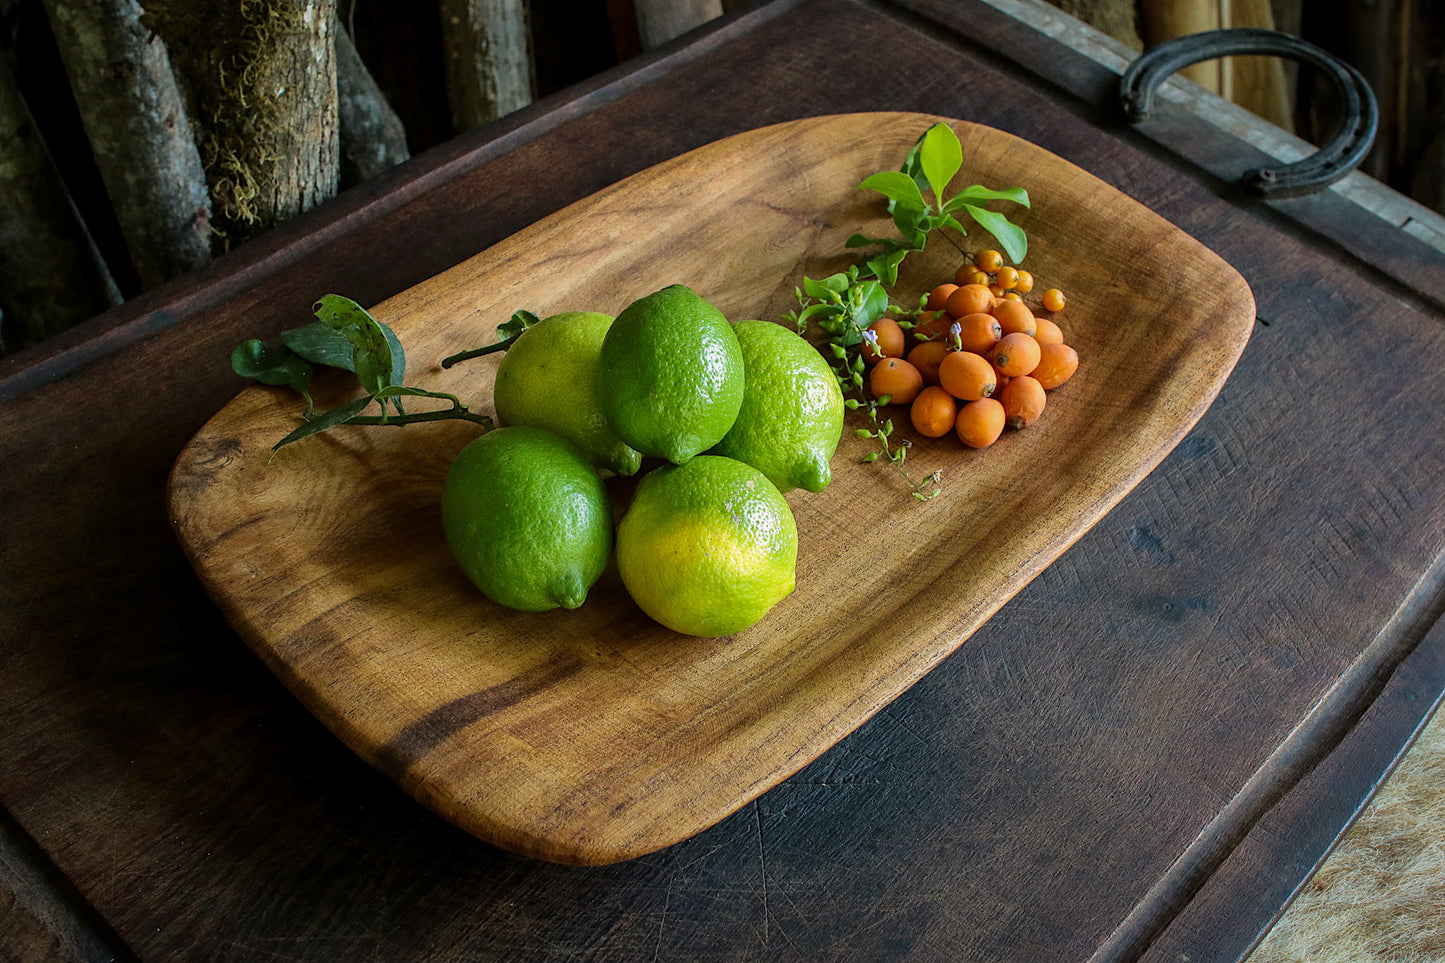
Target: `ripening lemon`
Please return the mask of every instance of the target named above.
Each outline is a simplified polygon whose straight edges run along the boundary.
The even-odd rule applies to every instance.
[[[616,548],[619,573],[631,596],[648,616],[677,632],[712,638],[738,633],[758,622],[770,609],[794,590],[798,537],[795,520],[783,495],[759,470],[731,458],[702,454],[679,466],[665,465],[647,474],[639,484],[632,503],[618,527]]]
[[[546,430],[527,426],[496,428],[470,443],[455,459],[446,478],[441,506],[443,527],[449,547],[464,572],[490,600],[514,609],[533,611],[579,607],[605,568],[614,542],[611,509],[601,476],[577,446]]]
[[[619,475],[632,475],[640,468],[641,455],[617,437],[608,425],[597,398],[596,385],[602,343],[614,320],[610,315],[578,311],[553,315],[527,328],[507,350],[496,373],[494,395],[497,413],[503,424],[531,426],[546,429],[576,444],[596,466]]]
[[[831,481],[830,461],[840,441],[844,423],[844,401],[836,374],[819,352],[794,331],[776,323],[751,320],[734,325],[744,359],[744,401],[733,427],[711,452],[741,460],[762,471],[783,492],[798,488],[813,492],[822,491]]]
[[[743,361],[737,337],[723,313],[689,288],[676,283],[637,300],[619,314],[604,338],[600,358],[598,397],[609,425],[619,438],[644,455],[658,456],[679,465],[720,441],[735,421],[743,399]]]

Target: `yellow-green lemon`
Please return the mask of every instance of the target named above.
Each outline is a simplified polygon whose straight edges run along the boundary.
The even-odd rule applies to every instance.
[[[496,373],[494,394],[497,413],[503,424],[531,426],[549,430],[576,444],[596,466],[619,475],[633,475],[640,467],[641,455],[617,437],[608,425],[597,399],[596,384],[602,343],[614,320],[611,316],[593,312],[568,312],[548,317],[526,329],[508,349]]]
[[[742,404],[744,372],[740,347],[732,326],[718,309],[684,285],[671,285],[631,303],[619,314],[606,335],[601,350],[598,395],[606,419],[617,436],[644,455],[659,456],[679,465],[716,444],[732,426]]]
[[[515,609],[534,611],[579,607],[607,564],[614,536],[610,504],[600,474],[577,446],[550,432],[527,426],[497,428],[470,443],[454,460],[445,483],[441,509],[446,542],[465,573],[490,600]]]
[[[844,419],[844,400],[835,374],[819,352],[798,334],[782,325],[751,319],[734,325],[744,359],[745,384],[743,403],[734,425],[712,452],[741,460],[762,471],[783,492],[797,487],[816,493],[830,484],[830,461],[841,439]]]
[[[795,520],[783,495],[760,471],[735,459],[702,454],[679,466],[663,465],[644,476],[617,531],[617,570],[631,596],[648,616],[677,632],[704,637],[727,636],[749,628],[794,590],[798,537]]]

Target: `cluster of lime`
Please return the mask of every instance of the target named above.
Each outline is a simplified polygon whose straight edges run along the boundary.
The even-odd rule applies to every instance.
[[[633,302],[615,317],[586,311],[554,315],[526,329],[506,353],[496,375],[495,402],[502,426],[471,442],[452,463],[443,495],[443,525],[450,548],[467,575],[490,599],[512,608],[534,611],[581,606],[615,550],[619,574],[629,594],[649,617],[678,632],[709,637],[734,634],[752,625],[794,589],[798,538],[795,520],[782,493],[797,488],[818,492],[830,482],[829,462],[842,435],[844,404],[836,379],[818,352],[795,332],[774,323],[752,320],[734,323],[688,287],[674,284]],[[604,475],[630,476],[647,469],[616,527]]]

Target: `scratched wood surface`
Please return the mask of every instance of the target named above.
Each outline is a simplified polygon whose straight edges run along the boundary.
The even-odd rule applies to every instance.
[[[578,612],[514,613],[483,599],[460,574],[441,536],[437,506],[448,463],[477,430],[343,430],[272,456],[271,446],[295,425],[298,397],[258,387],[229,404],[178,457],[168,507],[184,548],[236,629],[335,732],[419,799],[477,836],[518,852],[569,863],[601,864],[639,856],[707,828],[811,761],[940,661],[1136,484],[1198,420],[1229,374],[1254,325],[1254,301],[1240,274],[1184,232],[1088,173],[1014,136],[953,120],[967,163],[956,185],[1024,186],[1037,200],[1016,218],[1033,239],[1027,261],[1042,288],[1058,285],[1076,297],[1056,318],[1087,365],[1052,397],[1041,421],[981,452],[914,434],[904,407],[892,409],[900,438],[916,442],[909,463],[916,476],[942,471],[942,495],[920,505],[895,472],[859,462],[871,444],[848,430],[827,492],[788,495],[801,534],[796,590],[754,628],[724,640],[689,639],[646,620],[614,577],[595,587]],[[855,189],[869,173],[895,168],[937,116],[868,112],[795,121],[733,136],[635,175],[376,307],[414,358],[408,384],[456,393],[487,407],[496,359],[442,372],[437,359],[497,339],[496,328],[520,305],[545,315],[583,308],[617,314],[629,301],[673,282],[690,284],[731,318],[782,318],[804,273],[820,278],[841,268],[848,236],[888,234],[883,199]],[[963,255],[938,240],[906,264],[895,298],[908,304],[953,275]],[[1130,269],[1122,275],[1096,254],[1107,238]]]
[[[9,509],[0,548],[0,802],[67,885],[54,888],[125,957],[175,961],[303,959],[1036,960],[1239,959],[1280,902],[1355,808],[1445,686],[1437,658],[1416,662],[1438,617],[1445,450],[1439,419],[1445,333],[1440,305],[1408,280],[1440,271],[1440,257],[1392,245],[1381,258],[1409,258],[1419,270],[1387,274],[1321,229],[1338,202],[1326,196],[1266,207],[1114,119],[1107,76],[982,3],[924,6],[811,0],[770,5],[652,61],[423,157],[184,282],[120,310],[44,352],[0,367],[0,501]],[[1259,322],[1223,391],[1192,431],[1141,484],[931,673],[808,766],[709,829],[659,852],[607,867],[572,867],[508,854],[440,819],[335,738],[239,639],[207,597],[171,532],[162,494],[177,453],[239,389],[224,364],[233,343],[304,323],[294,306],[335,290],[378,304],[635,171],[763,123],[860,110],[917,110],[1005,129],[1078,165],[1178,225],[1238,269],[1256,295]],[[61,942],[0,911],[0,934],[38,959]],[[1171,130],[1215,156],[1224,149],[1206,126],[1175,117]],[[28,906],[25,881],[1,869],[4,905]]]

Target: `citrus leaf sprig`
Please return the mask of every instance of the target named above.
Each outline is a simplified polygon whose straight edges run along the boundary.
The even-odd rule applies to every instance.
[[[1030,207],[1028,195],[1022,187],[996,190],[975,184],[944,200],[945,189],[962,167],[962,147],[954,130],[942,122],[931,126],[913,146],[900,170],[874,173],[859,184],[859,188],[878,192],[888,198],[888,209],[900,238],[878,238],[854,233],[845,244],[850,248],[878,245],[881,250],[864,261],[868,271],[890,288],[896,284],[899,265],[908,253],[923,250],[930,235],[947,226],[966,236],[967,231],[954,215],[961,210],[997,239],[1015,265],[1023,262],[1027,252],[1026,233],[1002,214],[983,207],[987,201],[1004,200]],[[931,204],[926,198],[927,192],[934,196]]]
[[[845,271],[821,280],[804,279],[804,288],[794,292],[799,301],[811,301],[800,311],[789,313],[786,317],[803,335],[811,321],[826,333],[830,356],[828,360],[844,396],[844,404],[850,410],[864,409],[872,427],[856,429],[859,436],[874,439],[879,448],[864,456],[862,461],[871,462],[885,456],[907,482],[916,498],[928,499],[938,494],[936,471],[922,481],[915,480],[904,467],[909,444],[906,439],[895,445],[890,441],[893,430],[891,419],[879,420],[879,407],[888,403],[888,396],[873,400],[864,389],[865,364],[861,347],[870,332],[868,328],[887,313],[901,313],[889,300],[887,291],[877,279],[860,278],[861,269],[855,264]]]
[[[490,430],[494,424],[488,416],[471,411],[453,394],[403,385],[406,353],[391,327],[375,320],[361,305],[340,295],[327,294],[313,306],[318,320],[302,327],[282,332],[279,345],[268,345],[256,338],[241,343],[232,351],[231,364],[235,374],[269,385],[285,385],[302,394],[306,401],[303,424],[278,441],[272,451],[342,424],[363,425],[398,425],[452,419],[466,420]],[[315,366],[336,368],[353,373],[365,395],[337,408],[317,413],[309,391]],[[448,407],[409,412],[403,407],[402,398],[424,398],[448,402]],[[373,403],[380,407],[380,415],[362,414]]]

